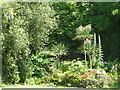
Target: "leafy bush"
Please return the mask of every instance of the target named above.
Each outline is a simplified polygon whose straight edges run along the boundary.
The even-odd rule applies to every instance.
[[[69,71],[67,70],[79,73],[84,73],[88,68],[88,66],[86,66],[84,61],[80,61],[75,59],[72,61],[64,61],[60,63],[60,69],[63,71]]]
[[[110,75],[105,72],[105,70],[101,69],[100,70],[96,69],[87,69],[89,68],[85,66],[83,62],[75,60],[71,61],[72,62],[68,61],[65,61],[61,62],[61,68],[57,70],[50,75],[51,76],[45,77],[42,81],[42,82],[46,82],[47,83],[51,82],[57,85],[60,85],[70,87],[77,87],[92,88],[96,88],[109,87],[110,84],[111,86],[112,79]]]
[[[52,56],[49,52],[38,52],[40,53],[36,53],[36,55],[32,55],[31,58],[34,65],[33,68],[34,66],[34,72],[33,76],[41,77],[44,76],[48,75],[48,74],[50,71],[50,65],[51,67],[52,63],[50,63],[54,61],[54,58]]]
[[[4,63],[2,70],[3,70],[2,78],[3,82],[7,84],[10,83],[14,84],[19,82],[20,79],[18,70],[18,66],[16,64],[16,60],[14,60],[14,58],[9,56],[9,53],[8,55],[5,60],[6,61],[2,61],[7,63]],[[5,77],[6,76],[8,77]]]
[[[118,81],[119,77],[118,79],[119,75],[119,63],[117,59],[116,58],[113,62],[109,61],[108,62],[104,62],[104,68],[108,73],[112,79],[112,81],[110,85],[111,89],[113,86],[115,88],[119,88],[119,79]]]
[[[30,77],[32,78],[26,79],[25,84],[30,85],[39,85],[41,82],[41,78],[34,77]]]
[[[19,75],[20,77],[20,82],[23,83],[24,83],[26,79],[30,78],[32,75],[34,70],[32,61],[28,58],[29,59],[24,60],[20,60],[18,64],[19,67],[18,68],[19,72],[20,71]]]

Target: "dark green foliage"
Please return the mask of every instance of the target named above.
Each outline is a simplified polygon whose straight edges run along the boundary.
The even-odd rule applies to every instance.
[[[59,29],[57,29],[57,32],[59,32],[59,35],[60,41],[64,42],[70,49],[67,50],[69,50],[69,54],[71,53],[72,56],[73,52],[77,53],[77,47],[81,44],[80,42],[78,46],[78,42],[73,41],[72,39],[75,37],[76,33],[76,28],[77,28],[81,25],[86,25],[91,24],[92,26],[92,32],[95,32],[96,34],[101,36],[102,42],[102,47],[104,55],[104,59],[107,61],[108,60],[113,60],[120,57],[119,52],[120,54],[120,48],[119,50],[120,45],[118,42],[120,41],[119,32],[120,25],[118,23],[120,19],[120,14],[119,9],[120,3],[100,3],[95,2],[91,3],[72,2],[57,2],[59,3],[54,3],[53,5],[55,9],[56,13],[56,15],[59,15],[60,17],[59,19],[60,21],[58,25],[59,27]]]
[[[19,76],[18,66],[16,64],[16,60],[12,58],[14,57],[9,57],[11,56],[8,54],[9,56],[6,56],[8,57],[3,59],[6,59],[2,62],[5,63],[2,68],[4,69],[2,69],[3,71],[2,76],[3,74],[2,79],[5,84],[6,83],[14,83],[12,84],[18,83],[20,79]],[[6,61],[5,62],[5,60],[6,60]],[[7,76],[7,77],[6,78],[6,76]]]
[[[104,59],[106,60],[110,60],[114,61],[112,60],[119,58],[120,56],[119,54],[120,52],[118,48],[120,47],[120,44],[118,43],[120,40],[120,34],[119,36],[120,30],[119,32],[120,25],[118,25],[118,23],[120,19],[120,11],[119,13],[120,7],[119,9],[120,3],[93,3],[93,4],[88,15],[89,15],[89,21],[93,26],[95,32],[100,34],[102,39],[102,46],[104,53]]]
[[[81,41],[75,40],[72,39],[75,37],[76,32],[76,28],[83,23],[83,15],[87,14],[86,13],[85,9],[86,9],[83,5],[82,7],[83,3],[69,2],[59,2],[57,3],[53,3],[54,8],[56,12],[56,16],[59,16],[58,21],[59,19],[58,26],[59,28],[54,31],[53,34],[55,37],[56,35],[55,40],[59,42],[58,43],[61,41],[63,42],[68,49],[68,54],[72,55],[72,54],[77,52],[77,47],[79,46],[80,42]],[[84,3],[86,6],[88,5]]]
[[[18,69],[20,73],[19,72],[20,82],[24,83],[25,82],[27,78],[29,78],[33,75],[34,67],[32,61],[30,59],[26,59],[26,60],[21,61],[23,60],[19,60],[19,63],[16,65],[18,65]]]
[[[50,74],[50,67],[52,64],[53,61],[54,63],[54,57],[53,59],[54,56],[49,53],[51,52],[47,52],[43,51],[45,52],[40,52],[35,55],[31,56],[31,58],[33,65],[34,71],[33,72],[33,76],[39,77],[40,78],[48,75],[49,72]]]

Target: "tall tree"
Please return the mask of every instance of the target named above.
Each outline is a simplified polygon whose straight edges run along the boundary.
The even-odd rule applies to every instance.
[[[3,54],[2,52],[3,58],[3,81],[6,83],[16,83],[20,81],[21,82],[23,82],[32,75],[33,69],[32,65],[32,61],[30,61],[29,56],[34,49],[35,52],[38,51],[46,49],[46,45],[50,44],[49,43],[49,35],[52,30],[57,27],[55,20],[56,22],[54,15],[54,11],[49,5],[49,3],[45,3],[31,2],[14,2],[12,3],[3,3],[3,14],[2,12],[3,18],[2,27],[3,27],[2,31],[3,49]]]

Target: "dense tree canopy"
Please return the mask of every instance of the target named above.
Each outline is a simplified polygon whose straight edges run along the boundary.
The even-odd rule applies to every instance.
[[[60,39],[69,46],[71,46],[71,48],[69,49],[76,48],[78,44],[80,45],[78,41],[73,41],[73,39],[76,34],[76,28],[82,25],[92,24],[92,32],[96,32],[97,34],[101,35],[102,39],[102,43],[104,54],[106,60],[114,60],[118,58],[119,59],[120,57],[119,52],[120,52],[118,48],[119,48],[120,45],[118,43],[120,39],[119,36],[119,27],[120,11],[119,13],[120,8],[120,4],[118,3],[98,3],[94,2],[89,3],[73,2],[68,2],[64,3],[60,2],[59,3],[55,3],[53,4],[56,12],[60,17],[59,20],[60,20],[59,27],[58,31],[59,30],[61,34],[60,35]]]
[[[3,3],[3,23],[2,21],[3,27],[2,33],[3,37],[3,75],[7,76],[7,80],[14,83],[19,81],[19,76],[22,81],[23,81],[30,75],[32,74],[30,73],[29,72],[33,69],[28,66],[32,65],[31,64],[31,62],[32,61],[28,60],[28,56],[31,54],[41,50],[47,49],[46,46],[47,45],[49,44],[49,36],[52,30],[56,28],[57,25],[56,22],[54,15],[54,10],[50,7],[48,3],[20,3],[14,2],[16,3]],[[27,70],[28,68],[29,67],[29,70]],[[20,66],[22,65],[23,67]],[[15,81],[14,79],[15,77]],[[24,69],[26,70],[23,70]]]

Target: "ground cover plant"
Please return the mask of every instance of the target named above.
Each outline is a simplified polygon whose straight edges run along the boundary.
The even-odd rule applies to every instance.
[[[1,35],[2,41],[2,73],[1,77],[2,83],[0,87],[16,87],[17,85],[21,87],[23,86],[30,87],[69,87],[80,88],[78,87],[87,88],[120,88],[120,53],[120,48],[119,50],[120,44],[120,27],[119,23],[120,17],[120,3],[115,3],[111,2],[106,3],[90,2],[89,3],[85,2],[12,2],[2,2],[2,31]]]

